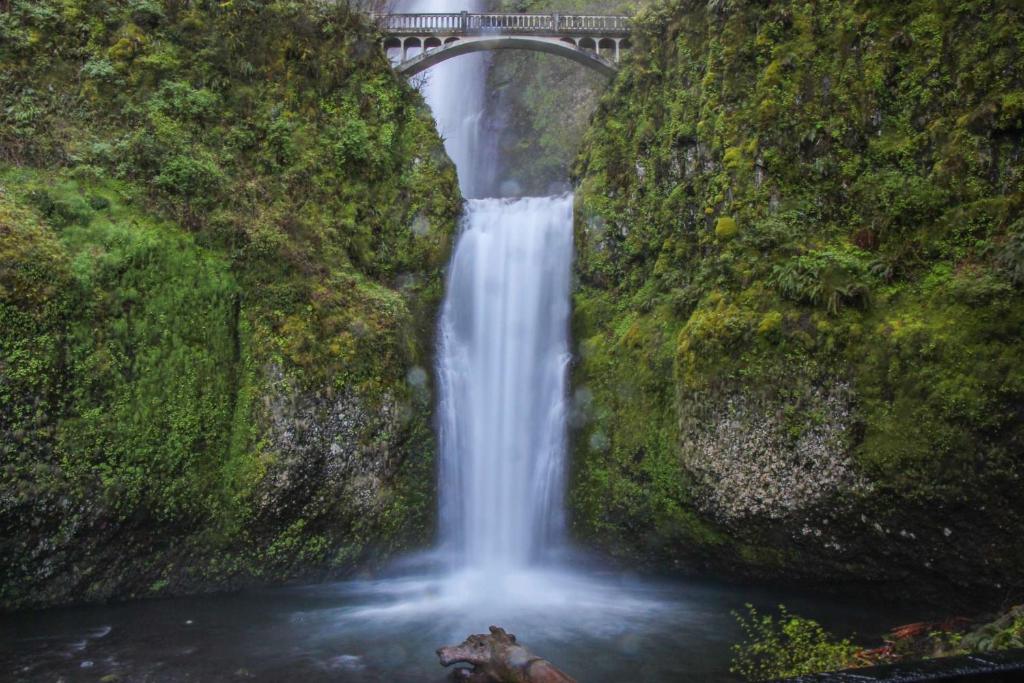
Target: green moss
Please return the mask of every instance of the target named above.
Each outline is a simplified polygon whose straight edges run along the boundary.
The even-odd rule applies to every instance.
[[[429,367],[429,347],[450,240],[460,208],[455,175],[420,96],[392,73],[365,18],[344,8],[304,3],[249,3],[186,7],[164,3],[98,6],[41,0],[0,12],[0,364],[2,471],[0,525],[20,531],[10,539],[13,562],[0,569],[0,597],[6,607],[200,589],[258,578],[269,581],[346,568],[430,538],[433,494],[429,386],[411,387],[405,378],[413,367]],[[378,474],[373,492],[356,491],[356,477],[330,461],[332,444]],[[321,433],[336,441],[318,445],[308,435]],[[333,416],[344,410],[345,432]]]
[[[738,227],[736,221],[732,217],[724,216],[717,219],[714,230],[716,236],[721,240],[728,240],[736,236],[738,232]]]
[[[758,333],[767,336],[772,335],[781,330],[783,318],[782,313],[778,311],[771,311],[764,316],[758,326]]]
[[[776,575],[890,577],[894,563],[917,567],[931,557],[927,575],[976,586],[1021,584],[1014,534],[1024,526],[1024,509],[1012,490],[1024,475],[1020,444],[1022,290],[1019,210],[1024,193],[1024,174],[1016,160],[1024,136],[1015,107],[1023,78],[1019,57],[1020,16],[1002,5],[981,0],[957,7],[929,0],[898,6],[884,3],[703,3],[669,0],[639,14],[630,57],[600,103],[574,171],[577,182],[575,321],[581,353],[575,381],[591,391],[590,420],[576,442],[572,499],[579,525],[597,543],[669,566],[710,557],[724,570]],[[687,463],[711,456],[714,429],[751,437],[757,425],[777,425],[782,437],[762,462],[795,454],[795,444],[835,418],[820,406],[820,387],[848,387],[843,430],[826,455],[845,463],[873,494],[845,491],[777,518],[765,513],[740,521],[722,519]],[[705,542],[698,533],[666,539],[644,505],[619,503],[607,514],[597,502],[610,492],[642,490],[650,452],[664,464],[664,507],[689,516],[725,543]],[[935,515],[957,536],[960,552],[952,558]],[[984,513],[956,516],[966,500]],[[993,543],[1007,550],[997,559],[983,549]],[[894,537],[884,530],[896,528],[916,536]],[[585,447],[596,433],[601,449]]]

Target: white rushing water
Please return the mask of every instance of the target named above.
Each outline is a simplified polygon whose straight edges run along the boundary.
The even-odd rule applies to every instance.
[[[494,186],[495,153],[492,136],[487,135],[485,123],[485,92],[488,57],[487,53],[474,53],[449,60],[431,68],[420,78],[424,80],[423,91],[428,104],[434,113],[439,132],[444,139],[446,151],[458,170],[460,188],[464,197],[484,197]],[[406,12],[441,12],[478,11],[482,9],[480,0],[404,0],[395,11]],[[414,56],[417,51],[411,50],[408,56]]]
[[[446,298],[441,317],[438,360],[441,530],[442,542],[459,566],[486,566],[501,571],[525,567],[561,540],[566,416],[566,377],[569,358],[568,324],[572,241],[572,196],[472,200],[451,263]]]
[[[440,467],[439,483],[441,543],[450,563],[462,567],[490,567],[496,571],[525,568],[561,541],[565,454],[565,415],[570,273],[572,253],[572,196],[510,199],[479,198],[495,190],[496,153],[485,124],[487,54],[471,54],[441,63],[427,72],[423,89],[451,157],[456,165],[463,194],[471,198],[450,266],[447,291],[439,329],[438,362]],[[479,3],[459,0],[411,0],[401,4],[401,11],[438,12],[480,9]]]
[[[438,393],[440,547],[436,550],[445,571],[349,585],[368,601],[356,609],[345,609],[345,621],[391,623],[397,629],[427,622],[453,639],[495,623],[529,631],[536,637],[580,629],[593,635],[607,631],[640,630],[642,621],[663,610],[664,601],[655,600],[643,587],[619,577],[595,576],[550,561],[564,546],[564,503],[573,201],[571,193],[548,197],[480,198],[498,187],[496,150],[488,144],[485,121],[486,56],[465,55],[430,68],[423,89],[469,201],[452,257],[438,330],[437,379]],[[476,7],[446,0],[422,0],[404,4],[399,11],[457,11]]]
[[[345,609],[345,621],[392,623],[396,629],[426,622],[455,638],[496,623],[552,638],[571,629],[604,638],[609,630],[641,632],[655,613],[664,614],[670,600],[655,598],[650,588],[623,577],[583,571],[563,561],[566,439],[573,196],[487,198],[502,185],[494,170],[499,164],[485,116],[488,56],[472,53],[432,66],[421,86],[459,174],[461,191],[469,199],[449,267],[446,292],[438,328],[437,378],[438,400],[440,543],[435,556],[445,570],[349,585],[368,601],[356,609]],[[395,11],[438,12],[480,9],[478,3],[459,0],[409,0]]]

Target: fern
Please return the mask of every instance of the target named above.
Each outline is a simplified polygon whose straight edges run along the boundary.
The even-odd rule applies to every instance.
[[[837,314],[843,306],[856,306],[865,308],[870,304],[872,277],[868,266],[860,255],[859,250],[827,248],[802,254],[774,267],[770,280],[773,287],[784,297],[810,304],[824,306],[832,315]]]

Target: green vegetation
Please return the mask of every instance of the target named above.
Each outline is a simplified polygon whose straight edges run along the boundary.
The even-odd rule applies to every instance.
[[[339,572],[400,547],[429,541],[434,447],[430,426],[430,388],[413,369],[430,366],[429,345],[449,242],[460,207],[455,175],[420,97],[390,72],[371,29],[343,6],[298,2],[112,3],[101,0],[35,0],[0,8],[0,466],[0,518],[5,556],[18,558],[0,568],[0,601],[6,608],[195,590]]]
[[[1021,498],[1024,380],[1022,269],[1024,109],[1024,17],[1019,9],[994,1],[758,3],[669,0],[639,12],[631,57],[600,103],[574,171],[577,183],[575,334],[581,359],[575,370],[577,413],[571,499],[577,535],[635,562],[766,576],[900,581],[912,574],[920,591],[951,583],[981,590],[1024,588],[1020,534],[1024,521]]]
[[[760,614],[751,605],[747,605],[748,615],[734,613],[744,634],[744,641],[733,646],[734,657],[730,670],[749,681],[759,681],[912,660],[946,657],[1021,648],[1024,644],[1024,606],[1013,607],[992,621],[974,624],[960,618],[935,623],[921,622],[897,627],[885,637],[883,645],[869,649],[855,644],[849,639],[838,640],[829,634],[815,621],[790,614],[784,606],[780,606],[778,617]]]
[[[1024,606],[1017,606],[995,620],[972,630],[965,636],[954,641],[954,646],[960,652],[989,652],[1010,649],[1019,649],[1024,648]]]
[[[778,616],[760,614],[754,607],[747,604],[748,616],[734,613],[745,635],[745,642],[733,646],[734,657],[730,670],[749,681],[761,681],[850,668],[856,665],[857,646],[848,640],[835,640],[816,621],[789,614],[784,606],[780,606]]]

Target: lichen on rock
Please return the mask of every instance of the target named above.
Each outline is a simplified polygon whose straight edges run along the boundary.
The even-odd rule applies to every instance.
[[[705,512],[724,522],[735,523],[751,518],[783,519],[790,515],[813,509],[822,502],[845,496],[856,496],[868,493],[872,485],[857,470],[850,452],[852,417],[851,395],[848,383],[838,381],[825,388],[815,387],[807,398],[816,415],[805,417],[798,434],[794,435],[778,414],[778,403],[761,401],[749,394],[735,394],[711,410],[716,416],[682,438],[681,453],[683,465],[692,473],[699,490],[695,499]]]

